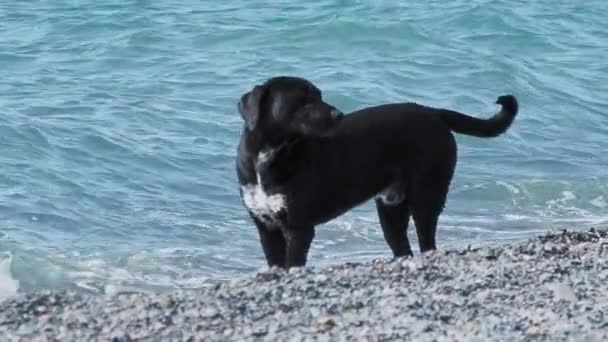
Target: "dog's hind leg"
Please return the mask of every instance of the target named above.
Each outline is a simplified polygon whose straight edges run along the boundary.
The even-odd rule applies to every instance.
[[[452,174],[449,168],[448,169],[442,168],[441,172],[431,172],[426,174],[423,178],[413,183],[409,204],[416,227],[420,250],[422,252],[436,249],[436,243],[435,239],[438,219],[444,208],[448,192]]]
[[[394,257],[409,256],[413,256],[407,235],[410,213],[407,200],[404,198],[398,203],[394,204],[388,203],[382,198],[377,198],[375,201],[380,223],[385,240],[393,252]]]
[[[286,243],[282,231],[277,228],[271,229],[256,218],[254,218],[254,222],[257,227],[263,251],[269,267],[276,266],[283,268],[285,264],[285,259]]]
[[[292,227],[285,229],[284,234],[286,241],[286,255],[285,268],[296,267],[304,267],[307,261],[307,256],[313,239],[315,234],[315,228],[312,226],[308,227]]]

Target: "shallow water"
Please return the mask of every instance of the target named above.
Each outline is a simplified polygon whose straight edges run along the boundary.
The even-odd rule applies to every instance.
[[[317,1],[313,3],[237,1],[222,5],[211,1],[84,1],[19,2],[0,4],[0,109],[0,164],[0,280],[2,292],[43,287],[65,287],[108,292],[123,289],[155,290],[196,287],[261,268],[264,264],[256,234],[239,201],[234,168],[235,149],[242,123],[235,107],[238,97],[258,82],[280,73],[308,77],[323,90],[326,100],[344,111],[391,101],[415,101],[488,117],[498,107],[492,103],[500,93],[514,93],[520,100],[521,112],[510,132],[490,141],[458,135],[459,162],[445,213],[441,218],[437,242],[442,248],[499,243],[519,239],[551,229],[589,227],[607,222],[608,183],[606,145],[608,130],[608,21],[604,20],[608,2],[526,1],[463,1],[402,4],[386,1]],[[309,258],[314,265],[389,256],[370,202],[320,228]]]

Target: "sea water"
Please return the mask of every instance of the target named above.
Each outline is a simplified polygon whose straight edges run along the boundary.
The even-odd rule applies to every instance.
[[[459,161],[446,208],[439,222],[438,245],[443,249],[506,243],[556,229],[587,229],[608,221],[608,20],[608,1],[527,0],[423,2],[318,0],[309,2],[242,0],[229,1],[59,0],[55,1],[1,1],[0,12],[0,296],[9,296],[19,289],[66,288],[99,293],[126,290],[148,291],[197,288],[263,268],[265,263],[256,232],[239,199],[235,170],[236,146],[243,123],[236,109],[240,95],[271,76],[292,75],[308,78],[322,89],[326,100],[346,112],[366,106],[398,101],[413,101],[487,117],[499,108],[494,102],[498,95],[512,93],[520,99],[520,113],[510,131],[496,139],[482,139],[458,135]],[[309,258],[313,266],[390,256],[370,201],[319,228]],[[413,225],[410,239],[417,248]]]

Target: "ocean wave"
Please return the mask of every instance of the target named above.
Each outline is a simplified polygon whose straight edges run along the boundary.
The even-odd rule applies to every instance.
[[[584,5],[538,1],[522,6],[522,1],[482,2],[400,2],[378,1],[294,3],[250,1],[230,4],[206,2],[95,2],[91,0],[77,3],[10,2],[0,12],[0,64],[4,66],[0,87],[3,114],[0,118],[0,216],[11,239],[10,277],[22,288],[69,286],[100,292],[139,287],[162,288],[189,287],[256,269],[264,263],[256,232],[239,201],[234,162],[242,122],[236,104],[241,94],[270,76],[287,73],[312,79],[323,91],[325,98],[345,112],[390,101],[415,101],[487,117],[498,108],[493,101],[502,93],[514,93],[521,102],[520,113],[510,131],[497,139],[479,139],[458,135],[459,161],[438,234],[440,247],[495,243],[528,236],[544,230],[606,224],[607,189],[605,143],[608,123],[604,108],[608,107],[605,22],[606,2],[592,1]],[[318,228],[310,263],[329,263],[389,255],[372,202]],[[409,224],[412,245],[417,245],[413,223]]]
[[[0,253],[5,255],[0,256],[0,301],[2,301],[15,295],[16,295],[19,288],[19,281],[13,278],[11,273],[12,255],[9,253]]]

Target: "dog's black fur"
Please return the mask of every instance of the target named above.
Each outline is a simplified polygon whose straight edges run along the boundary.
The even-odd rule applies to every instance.
[[[274,77],[242,96],[239,102],[239,111],[245,122],[238,150],[237,172],[244,204],[257,228],[268,265],[286,268],[305,265],[309,248],[314,236],[314,227],[338,216],[374,197],[383,234],[395,257],[412,255],[407,233],[409,217],[413,215],[421,252],[436,249],[435,236],[438,217],[443,210],[457,159],[457,146],[452,132],[481,137],[495,137],[505,132],[511,125],[518,111],[518,102],[513,95],[500,96],[495,102],[503,108],[489,119],[479,119],[451,110],[424,106],[414,103],[388,104],[362,109],[343,116],[336,108],[324,102],[318,88],[305,79],[294,77]],[[268,200],[255,202],[255,198]]]

